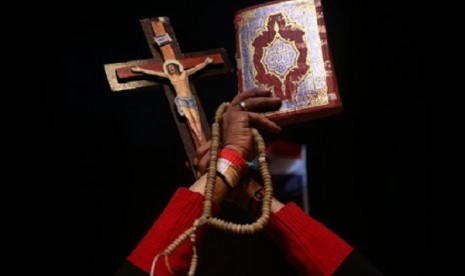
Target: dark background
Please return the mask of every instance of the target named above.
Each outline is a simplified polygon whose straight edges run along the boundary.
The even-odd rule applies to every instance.
[[[44,190],[53,191],[52,207],[46,209],[54,226],[47,230],[46,243],[58,245],[47,258],[50,263],[46,268],[59,267],[69,275],[112,275],[150,226],[178,186],[189,186],[193,179],[185,165],[185,154],[163,92],[159,90],[131,93],[111,93],[105,77],[103,64],[151,57],[138,20],[149,17],[166,16],[170,18],[183,52],[187,53],[222,47],[226,48],[233,62],[235,53],[233,15],[237,10],[263,1],[221,1],[190,1],[185,4],[178,1],[113,2],[80,2],[77,6],[65,3],[53,7],[59,11],[43,17],[40,68],[46,114],[45,131],[38,135],[44,139],[39,148],[50,161],[42,171],[46,180]],[[428,178],[426,167],[427,149],[427,103],[419,89],[422,66],[415,41],[416,31],[409,19],[412,11],[385,1],[328,0],[323,2],[330,45],[344,107],[343,113],[324,119],[285,127],[280,137],[307,144],[310,206],[312,215],[337,233],[356,248],[386,275],[425,275],[429,223],[427,214]],[[240,257],[248,260],[243,263],[271,266],[258,249],[268,247],[266,238],[258,236],[259,244],[252,249],[245,247],[253,243],[250,237],[235,237],[214,233],[211,239],[221,240],[215,244],[237,251],[238,259],[233,261],[234,270],[221,260],[221,255],[205,250],[200,272],[207,274],[204,269],[211,261],[214,271],[225,264],[223,274],[248,275],[239,268]],[[193,80],[209,121],[220,102],[231,100],[237,91],[236,76],[232,74]],[[277,266],[276,272],[287,268],[286,264],[279,264],[279,250],[269,256]]]

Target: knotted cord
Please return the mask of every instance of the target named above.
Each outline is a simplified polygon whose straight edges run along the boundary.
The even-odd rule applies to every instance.
[[[210,161],[207,173],[207,180],[203,205],[203,209],[201,217],[195,220],[192,226],[179,236],[159,255],[155,258],[152,266],[150,275],[153,275],[155,268],[155,263],[160,255],[164,255],[166,264],[169,271],[173,274],[169,265],[168,256],[185,240],[189,238],[191,242],[193,253],[189,269],[188,276],[194,276],[198,262],[197,250],[195,245],[196,239],[196,230],[201,226],[206,225],[237,234],[253,234],[261,231],[269,220],[273,190],[271,177],[266,159],[265,143],[261,135],[255,128],[251,128],[257,152],[259,165],[259,169],[263,182],[264,194],[263,203],[261,207],[261,214],[254,223],[248,224],[239,224],[227,221],[217,218],[211,216],[213,201],[213,197],[217,173],[217,162],[221,140],[221,134],[220,123],[222,116],[229,104],[230,103],[223,103],[217,109],[212,127],[212,141],[210,149]]]

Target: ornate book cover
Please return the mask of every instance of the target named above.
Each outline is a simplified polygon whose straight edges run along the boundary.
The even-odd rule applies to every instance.
[[[329,51],[322,8],[320,0],[294,0],[292,1],[274,1],[241,10],[235,14],[236,42],[236,54],[238,70],[239,92],[258,86],[263,86],[271,89],[275,96],[283,98],[283,104],[280,110],[265,115],[279,124],[295,123],[333,114],[342,111],[342,105]]]

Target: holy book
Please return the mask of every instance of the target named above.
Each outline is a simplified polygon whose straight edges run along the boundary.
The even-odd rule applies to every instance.
[[[240,93],[257,86],[265,87],[271,90],[275,96],[281,97],[283,101],[280,110],[264,114],[280,125],[305,121],[337,113],[342,110],[342,104],[334,71],[327,39],[324,16],[320,0],[289,0],[287,1],[275,1],[250,7],[239,11],[235,15],[237,72]]]

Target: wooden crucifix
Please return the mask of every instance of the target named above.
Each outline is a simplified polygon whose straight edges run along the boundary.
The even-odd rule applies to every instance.
[[[203,143],[210,134],[210,128],[194,87],[188,77],[194,73],[200,77],[232,72],[232,67],[225,49],[217,49],[196,53],[182,54],[174,32],[167,17],[147,18],[140,21],[153,58],[149,59],[131,61],[122,63],[105,64],[104,68],[111,88],[113,92],[126,91],[132,91],[163,86],[167,98],[177,126],[183,142],[191,169],[194,174],[193,160],[195,156],[195,149]]]

